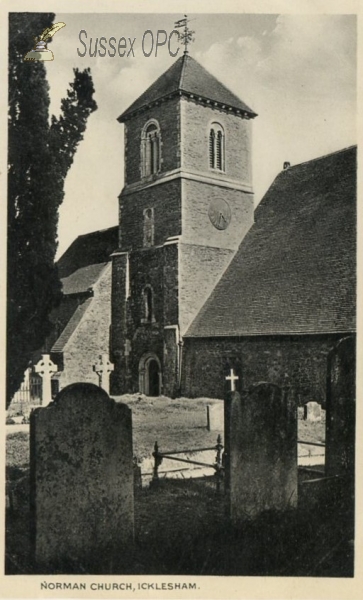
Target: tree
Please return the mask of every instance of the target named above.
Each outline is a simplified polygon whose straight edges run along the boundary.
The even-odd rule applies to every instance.
[[[83,138],[88,118],[97,107],[93,97],[94,89],[90,70],[74,70],[74,80],[61,103],[61,116],[49,118],[49,90],[44,62],[24,62],[23,58],[33,44],[33,38],[52,24],[55,15],[48,13],[9,13],[9,112],[8,135],[8,213],[7,340],[7,406],[20,385],[33,352],[40,348],[51,331],[50,312],[59,302],[61,295],[61,287],[55,263],[57,244],[58,210],[64,196],[64,182],[79,143]]]

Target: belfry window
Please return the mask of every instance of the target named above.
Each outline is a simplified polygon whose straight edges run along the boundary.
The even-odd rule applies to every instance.
[[[143,317],[142,322],[147,323],[151,323],[155,321],[154,314],[154,306],[153,291],[150,285],[146,285],[143,291],[144,313]]]
[[[154,208],[148,208],[143,211],[143,219],[144,217],[143,226],[143,243],[144,247],[149,247],[154,245]]]
[[[142,134],[142,176],[146,177],[158,173],[161,165],[161,150],[160,129],[156,121],[152,121],[145,125]]]
[[[212,123],[209,133],[209,168],[224,171],[225,169],[225,140],[224,131],[222,127],[219,123]]]

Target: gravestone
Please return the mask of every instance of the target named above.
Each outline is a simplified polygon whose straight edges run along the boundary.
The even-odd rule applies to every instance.
[[[237,524],[247,518],[253,518],[266,510],[283,510],[297,506],[297,412],[296,407],[287,390],[268,383],[262,383],[254,386],[247,392],[240,394],[234,391],[230,392],[226,399],[225,425],[226,453],[225,459],[229,512],[232,523]]]
[[[224,427],[224,403],[221,401],[219,401],[218,404],[207,404],[207,427],[208,431],[223,431]]]
[[[328,358],[328,367],[326,413],[326,476],[346,475],[352,480],[354,479],[355,461],[355,412],[356,392],[355,388],[356,356],[355,339],[351,337],[344,339],[333,349]]]
[[[114,371],[114,367],[113,363],[111,363],[107,354],[101,354],[99,358],[95,365],[93,365],[93,369],[97,374],[99,378],[99,386],[103,389],[109,394],[110,385],[109,385],[111,373]]]
[[[106,392],[93,384],[77,383],[64,388],[50,405],[33,411],[30,422],[31,516],[34,550],[38,572],[45,573],[61,572],[66,573],[112,573],[115,557],[119,560],[130,553],[133,541],[134,520],[132,426],[131,411],[127,406],[110,399]]]
[[[51,378],[53,374],[57,372],[58,367],[52,362],[49,354],[43,354],[41,358],[35,366],[35,372],[41,376],[42,380],[42,406],[46,406],[50,403],[52,399],[51,382]]]
[[[319,403],[315,402],[309,402],[304,405],[304,420],[306,420],[309,422],[320,422],[321,420],[321,406]]]

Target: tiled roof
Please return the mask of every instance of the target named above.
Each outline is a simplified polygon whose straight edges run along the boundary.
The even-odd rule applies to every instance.
[[[60,279],[64,279],[80,268],[99,263],[104,263],[110,260],[110,256],[118,247],[118,225],[107,229],[93,232],[83,235],[78,236],[57,262]]]
[[[143,93],[136,100],[118,119],[121,123],[132,114],[145,107],[152,104],[157,101],[179,92],[183,92],[188,94],[192,94],[197,101],[199,98],[217,102],[222,105],[236,109],[246,113],[252,118],[257,114],[243,102],[233,93],[205,69],[194,59],[188,55],[183,55],[166,71]]]
[[[63,352],[67,343],[78,326],[92,301],[92,298],[89,298],[80,305],[77,308],[61,334],[52,347],[51,352],[54,353],[58,353]]]
[[[97,282],[103,271],[108,263],[100,263],[86,266],[77,270],[69,276],[61,280],[62,284],[62,290],[64,295],[74,294],[78,294],[86,292]]]
[[[351,332],[355,330],[356,292],[356,147],[352,147],[287,169],[279,174],[255,211],[255,222],[241,244],[233,260],[187,332],[187,337],[200,337]]]

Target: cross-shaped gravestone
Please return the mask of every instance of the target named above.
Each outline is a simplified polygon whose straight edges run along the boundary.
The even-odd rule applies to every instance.
[[[50,403],[52,399],[51,388],[51,380],[52,374],[56,373],[58,369],[57,365],[52,362],[49,354],[43,354],[41,359],[39,361],[35,366],[35,372],[39,374],[42,378],[42,406],[46,406]]]
[[[237,375],[235,375],[234,371],[231,367],[230,371],[230,375],[225,378],[226,380],[230,382],[230,391],[234,392],[236,389],[235,382],[240,379],[239,378]]]
[[[93,369],[99,377],[99,386],[104,389],[109,394],[109,382],[110,374],[114,369],[114,365],[110,362],[107,354],[101,354],[98,361],[93,367]]]

